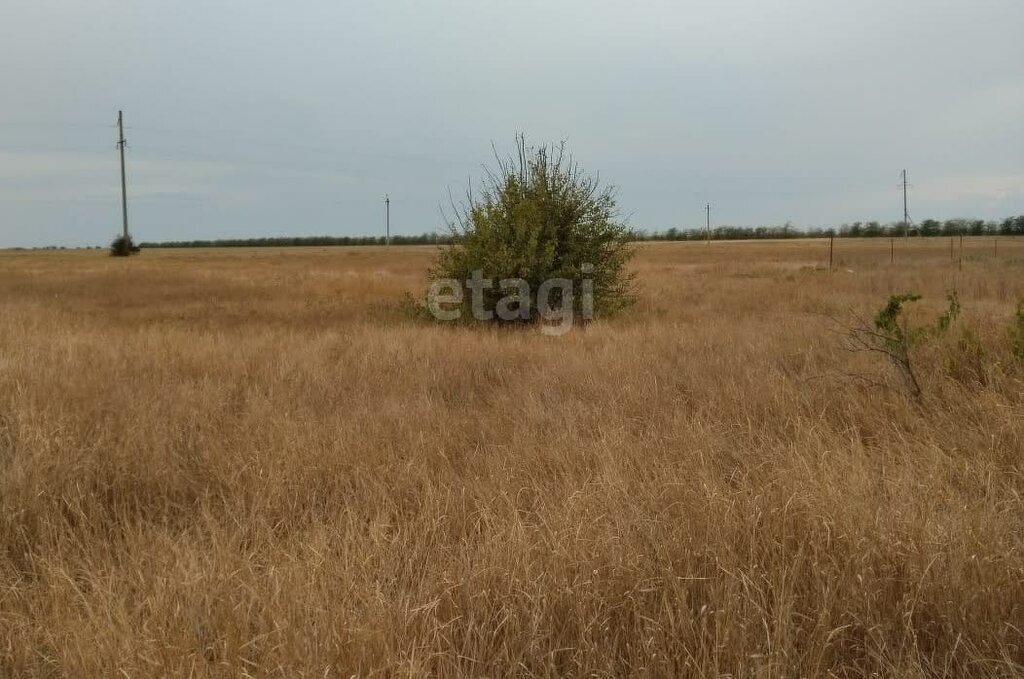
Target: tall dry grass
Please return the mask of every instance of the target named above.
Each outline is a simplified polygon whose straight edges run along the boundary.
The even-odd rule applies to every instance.
[[[997,261],[985,239],[970,240],[963,272],[950,265],[947,242],[899,242],[896,267],[888,266],[888,241],[838,242],[836,273],[823,272],[827,242],[644,245],[637,260],[641,301],[629,315],[556,338],[528,332],[420,325],[394,311],[403,292],[423,289],[430,249],[151,251],[124,262],[93,253],[0,254],[0,674],[8,676],[229,676],[468,675],[1005,676],[1024,672],[1024,371],[1010,356],[1004,330],[1024,289],[1024,243],[1002,240]],[[843,352],[832,316],[877,309],[891,292],[920,291],[920,322],[933,318],[955,284],[975,339],[965,343],[960,326],[916,353],[925,397],[920,404],[883,385],[889,368],[875,356]]]

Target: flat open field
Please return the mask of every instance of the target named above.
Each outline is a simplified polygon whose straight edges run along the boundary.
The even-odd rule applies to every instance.
[[[126,261],[97,252],[0,252],[0,676],[349,676],[353,674],[823,676],[827,675],[1002,676],[1024,673],[1024,365],[1013,356],[1008,331],[1024,289],[1024,240],[969,238],[960,271],[944,239],[897,241],[891,266],[888,241],[838,240],[833,273],[827,272],[828,241],[650,244],[637,248],[638,304],[623,316],[550,338],[536,332],[422,324],[398,311],[403,292],[423,292],[433,248],[342,248],[150,251]],[[964,311],[945,336],[924,341],[912,353],[924,397],[908,398],[883,355],[844,351],[841,320],[852,309],[870,318],[892,293],[921,292],[910,318],[933,323],[955,286]]]

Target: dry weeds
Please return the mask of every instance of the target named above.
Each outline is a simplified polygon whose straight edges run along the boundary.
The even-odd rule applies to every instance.
[[[420,325],[394,311],[402,292],[423,289],[430,248],[153,251],[123,262],[97,253],[0,253],[0,674],[8,676],[347,676],[351,674],[822,676],[826,675],[1003,676],[1024,672],[1024,371],[1009,355],[1004,329],[1024,288],[1024,242],[1001,239],[998,261],[987,239],[970,239],[962,274],[951,265],[945,240],[897,242],[897,267],[888,266],[889,241],[838,241],[836,273],[827,273],[827,241],[644,245],[637,261],[642,301],[627,316],[552,339],[538,333]],[[921,319],[935,314],[955,284],[983,356],[964,348],[959,332],[918,352],[923,403],[870,382],[887,378],[876,357],[844,352],[827,315],[875,311],[892,292],[922,292]]]

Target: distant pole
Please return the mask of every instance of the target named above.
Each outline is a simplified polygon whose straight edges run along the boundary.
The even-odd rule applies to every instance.
[[[891,266],[894,262],[894,238],[890,236],[890,264]]]
[[[386,227],[386,245],[390,245],[390,199],[387,193],[385,197]]]
[[[904,225],[905,237],[909,238],[909,217],[907,195],[907,172],[905,168],[902,172],[903,203],[904,211]]]
[[[706,234],[707,244],[710,245],[711,238],[710,223],[710,206],[709,202],[706,206]]]
[[[118,146],[120,153],[121,185],[122,191],[123,237],[127,240],[129,232],[128,227],[126,188],[125,151],[126,142],[123,131],[123,112],[119,110],[118,119],[118,127],[119,137]]]
[[[833,263],[834,241],[834,235],[830,235],[829,248],[829,271],[831,272],[833,269]]]

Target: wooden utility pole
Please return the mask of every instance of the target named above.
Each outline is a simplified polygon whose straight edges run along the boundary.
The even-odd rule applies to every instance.
[[[907,172],[905,168],[902,172],[903,203],[904,211],[904,225],[905,237],[909,238],[909,217],[907,197]]]
[[[127,209],[126,186],[125,151],[126,142],[123,131],[123,112],[119,110],[118,119],[118,127],[119,137],[118,146],[120,153],[121,183],[122,193],[123,236],[126,242],[129,234]]]
[[[711,241],[710,220],[710,206],[709,202],[706,206],[706,237],[707,243],[709,246]]]
[[[386,245],[390,245],[390,199],[388,194],[386,194],[385,199],[385,221],[386,231],[385,235],[386,239]]]

